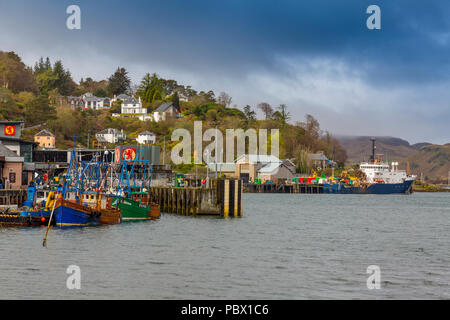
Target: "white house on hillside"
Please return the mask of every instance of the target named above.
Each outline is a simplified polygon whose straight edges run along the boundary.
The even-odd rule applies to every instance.
[[[144,131],[144,132],[139,133],[138,138],[137,136],[136,141],[140,144],[154,144],[156,141],[156,135],[153,133],[148,131]]]
[[[165,120],[170,117],[179,117],[179,110],[174,106],[172,102],[170,102],[162,105],[155,110],[153,116],[154,121],[157,122],[162,121],[160,120]]]
[[[147,109],[142,107],[142,102],[140,96],[138,99],[134,98],[130,98],[126,99],[122,102],[121,109],[121,113],[124,114],[145,114],[147,113]]]
[[[110,143],[114,144],[120,141],[122,141],[126,140],[126,135],[123,131],[123,130],[120,131],[116,129],[112,128],[108,128],[96,134],[96,138],[98,142],[103,143]]]
[[[72,108],[77,108],[75,107],[83,108],[86,110],[90,109],[97,110],[101,109],[108,108],[111,106],[111,101],[109,98],[105,97],[97,97],[95,96],[91,93],[86,93],[80,97],[68,96],[67,99],[68,103],[70,104]]]

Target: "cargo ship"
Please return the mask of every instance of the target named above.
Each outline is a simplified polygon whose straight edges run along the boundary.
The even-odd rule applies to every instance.
[[[323,193],[352,194],[407,194],[412,193],[412,185],[416,179],[416,176],[410,175],[404,170],[398,170],[398,162],[392,162],[390,167],[388,163],[382,161],[381,158],[376,158],[375,153],[376,148],[375,139],[371,139],[372,143],[372,155],[369,161],[361,163],[359,167],[361,171],[365,174],[366,179],[357,186],[341,184],[323,184]]]

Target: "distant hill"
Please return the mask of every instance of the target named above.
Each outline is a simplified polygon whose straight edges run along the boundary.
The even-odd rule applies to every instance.
[[[408,141],[399,138],[391,137],[375,137],[377,149],[375,154],[382,154],[384,159],[389,162],[398,161],[401,169],[406,169],[408,160],[410,164],[411,173],[418,175],[419,178],[422,172],[424,177],[428,182],[443,183],[447,183],[448,172],[450,171],[450,143],[443,145],[435,145],[424,142],[411,145]],[[340,144],[346,149],[348,157],[347,163],[358,163],[368,159],[372,153],[371,146],[371,136],[336,136]]]

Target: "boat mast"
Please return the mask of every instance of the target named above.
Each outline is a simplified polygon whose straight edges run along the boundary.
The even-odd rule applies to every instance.
[[[375,138],[371,138],[372,144],[372,150],[371,163],[374,164],[375,162],[375,153],[376,147],[375,143],[376,139]]]

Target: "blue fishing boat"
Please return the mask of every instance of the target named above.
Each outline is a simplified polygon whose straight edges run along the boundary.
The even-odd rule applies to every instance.
[[[100,214],[95,211],[91,208],[84,205],[59,198],[56,200],[54,212],[55,220],[55,224],[58,226],[86,226],[91,224],[95,224],[99,223]]]

